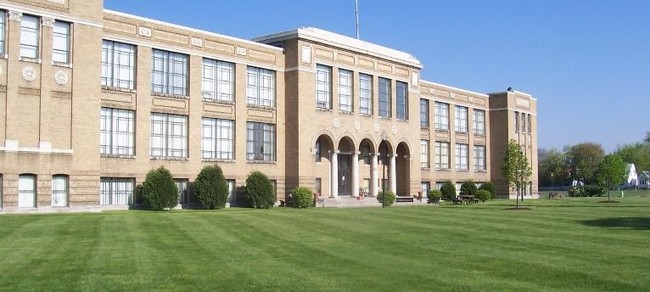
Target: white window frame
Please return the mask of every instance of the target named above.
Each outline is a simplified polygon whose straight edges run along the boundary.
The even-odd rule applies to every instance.
[[[107,108],[101,107],[100,124],[100,154],[109,155],[126,155],[133,156],[135,153],[135,111],[122,109]]]
[[[7,16],[6,11],[2,10],[0,10],[0,54],[6,54],[6,42],[7,30],[6,32],[7,24]]]
[[[129,44],[113,41],[103,40],[102,47],[102,86],[126,89],[132,90],[135,89],[136,53],[136,46]]]
[[[429,113],[430,111],[429,104],[430,104],[429,100],[422,98],[420,100],[420,127],[423,129],[428,129],[430,126],[430,117]]]
[[[153,49],[152,52],[152,92],[155,93],[167,95],[188,96],[189,66],[189,55],[163,50]]]
[[[235,142],[234,138],[235,128],[235,124],[233,120],[210,118],[203,117],[202,120],[202,134],[201,153],[203,159],[234,160],[234,146]]]
[[[448,131],[449,129],[449,104],[447,103],[438,102],[434,102],[435,108],[435,129],[439,131]]]
[[[373,78],[371,75],[359,73],[359,96],[360,100],[359,104],[359,113],[365,115],[373,115]]]
[[[264,107],[275,107],[276,98],[275,93],[276,71],[256,67],[248,66],[247,71],[247,103],[249,106]]]
[[[396,118],[399,120],[409,120],[409,103],[408,98],[409,100],[408,89],[408,83],[399,81],[396,81]]]
[[[188,158],[188,116],[159,113],[151,113],[150,120],[151,129],[150,142],[150,155],[153,157]]]
[[[485,123],[485,110],[473,109],[473,126],[474,134],[481,135],[485,135],[485,128],[486,130]]]
[[[482,145],[475,145],[474,148],[474,170],[477,171],[482,172],[487,170],[486,165],[486,146]]]
[[[276,161],[276,143],[275,145],[276,137],[275,138],[276,128],[274,124],[255,122],[247,122],[247,161]]]
[[[421,140],[420,142],[421,156],[421,168],[424,169],[429,169],[430,167],[429,148],[429,140]]]
[[[342,112],[349,113],[353,112],[353,77],[353,72],[348,70],[340,69],[338,70],[339,76],[338,92],[339,94],[339,110]]]
[[[52,194],[51,207],[68,207],[69,189],[69,177],[66,175],[53,175],[52,177],[51,188]]]
[[[67,64],[71,63],[70,62],[71,36],[72,25],[68,22],[59,21],[55,21],[53,25],[53,42],[52,61],[56,63]]]
[[[18,191],[18,208],[36,208],[37,196],[37,179],[36,175],[30,174],[19,174]]]
[[[450,149],[449,144],[448,142],[437,142],[439,141],[435,142],[436,162],[435,160],[437,170],[449,170],[450,168],[450,157],[449,153]]]
[[[207,58],[203,58],[202,83],[202,92],[203,100],[214,102],[234,102],[235,88],[235,65],[234,63],[211,59]]]
[[[469,164],[468,144],[464,144],[459,143],[455,144],[455,169],[458,171],[468,171],[469,167],[468,162]]]
[[[318,64],[316,66],[316,108],[321,109],[328,110],[332,110],[332,67],[327,66]]]
[[[379,94],[379,116],[385,118],[392,118],[392,103],[391,105],[392,99],[392,81],[389,79],[380,77],[378,78]]]
[[[175,182],[177,188],[178,200],[178,205],[184,204],[188,203],[188,191],[189,179],[183,178],[182,179],[174,178],[174,182]]]
[[[30,15],[23,15],[21,19],[20,30],[20,57],[35,59],[39,59],[39,50],[40,28],[40,21],[39,17],[34,16]]]
[[[125,206],[134,204],[133,203],[135,182],[133,178],[124,178],[102,177],[100,179],[100,205],[105,206]]]
[[[468,108],[463,106],[456,105],[455,108],[455,131],[461,133],[467,133],[468,129]]]

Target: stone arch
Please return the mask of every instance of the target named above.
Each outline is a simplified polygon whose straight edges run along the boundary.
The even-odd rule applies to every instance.
[[[411,151],[409,145],[405,142],[400,142],[397,147],[396,152],[396,191],[398,195],[403,196],[410,196],[410,178],[411,156]]]

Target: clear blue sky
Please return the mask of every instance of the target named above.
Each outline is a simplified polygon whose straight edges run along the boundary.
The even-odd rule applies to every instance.
[[[361,39],[410,53],[418,58],[425,66],[420,76],[426,80],[484,93],[502,91],[509,87],[531,94],[538,99],[538,116],[539,146],[545,148],[558,148],[583,142],[596,142],[602,144],[607,152],[614,151],[619,145],[641,141],[650,127],[650,0],[478,0],[472,1],[434,0],[359,0]],[[241,1],[105,0],[105,8],[245,39],[300,27],[311,26],[354,37],[354,0],[259,0]]]

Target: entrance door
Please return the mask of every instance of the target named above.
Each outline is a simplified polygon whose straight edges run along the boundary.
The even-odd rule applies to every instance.
[[[351,196],[351,188],[352,184],[351,177],[351,168],[350,170],[352,156],[348,154],[338,154],[338,184],[339,188],[338,193],[339,196]]]

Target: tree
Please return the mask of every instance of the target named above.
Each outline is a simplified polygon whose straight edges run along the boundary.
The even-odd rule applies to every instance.
[[[444,200],[448,200],[450,201],[456,198],[456,190],[455,186],[451,181],[447,180],[448,181],[445,181],[441,187],[440,192],[441,190],[442,197]]]
[[[566,154],[560,150],[554,149],[547,150],[545,149],[539,149],[538,152],[538,178],[541,186],[552,186],[565,185],[569,184],[570,180],[569,172],[567,166]]]
[[[176,206],[178,202],[178,189],[169,170],[168,170],[162,166],[157,169],[148,172],[140,190],[144,203],[145,208],[159,211],[168,208],[172,208]]]
[[[256,208],[262,208],[269,209],[274,206],[275,198],[275,194],[273,186],[271,182],[266,175],[259,171],[255,171],[250,173],[246,181],[246,185],[244,193],[247,200],[251,207]]]
[[[608,202],[610,200],[610,189],[616,185],[622,183],[625,179],[626,169],[626,165],[622,158],[618,155],[614,154],[606,155],[603,160],[598,166],[596,173],[596,179],[599,185],[607,189]]]
[[[650,144],[650,131],[647,131],[645,135],[644,142],[644,143],[649,144]]]
[[[194,190],[199,203],[204,207],[208,209],[224,208],[228,198],[228,189],[227,182],[220,167],[216,165],[212,166],[205,166],[198,175],[194,183]]]
[[[467,195],[476,196],[478,190],[475,183],[471,180],[464,182],[461,184],[460,191],[460,195]]]
[[[650,143],[637,143],[633,144],[627,144],[619,147],[614,153],[621,157],[625,163],[634,163],[637,170],[642,171],[646,170],[650,170]]]
[[[502,174],[508,183],[508,185],[516,187],[517,192],[516,195],[516,208],[519,208],[519,198],[521,191],[528,183],[532,174],[532,169],[527,158],[523,152],[520,145],[515,140],[511,139],[508,143],[502,169]]]
[[[605,155],[605,151],[601,145],[596,143],[587,142],[585,143],[578,144],[568,148],[567,155],[569,160],[569,164],[571,172],[571,178],[575,180],[582,181],[586,184],[590,184],[595,182],[595,173],[599,163],[602,161]]]

